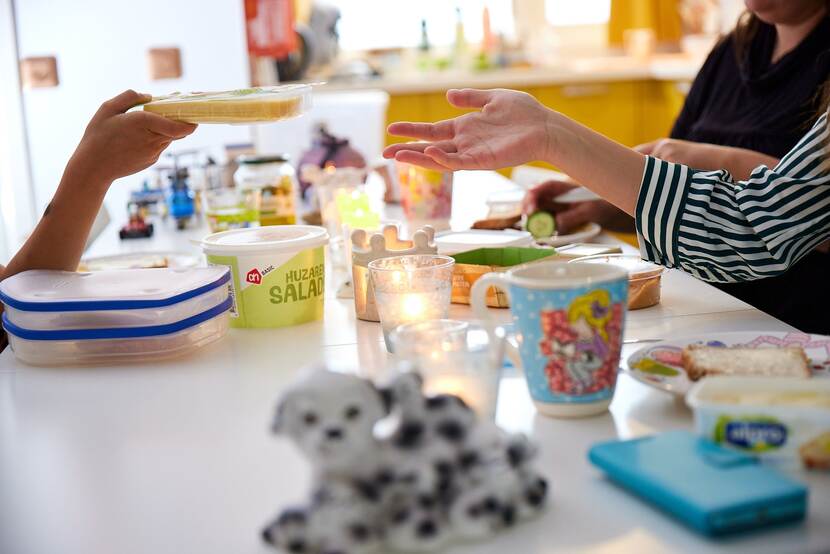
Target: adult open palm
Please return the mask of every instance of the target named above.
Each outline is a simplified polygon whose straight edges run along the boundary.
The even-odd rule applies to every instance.
[[[494,169],[519,165],[535,160],[544,159],[550,142],[546,127],[547,115],[551,112],[528,93],[501,89],[492,90],[456,89],[447,91],[447,99],[453,106],[480,110],[435,123],[397,122],[387,127],[390,134],[417,139],[422,142],[405,143],[389,146],[384,151],[384,157],[437,170],[471,170]]]

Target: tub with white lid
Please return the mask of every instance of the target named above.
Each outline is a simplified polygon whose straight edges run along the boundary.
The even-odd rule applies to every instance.
[[[761,461],[793,467],[800,466],[826,470],[830,469],[830,380],[823,378],[764,377],[756,376],[729,376],[715,375],[698,381],[686,396],[686,402],[694,411],[695,429],[699,435],[722,445],[758,457]]]
[[[208,236],[200,242],[209,265],[230,267],[233,305],[230,314],[232,327],[251,328],[269,328],[295,325],[321,319],[323,315],[324,297],[324,248],[330,238],[323,227],[300,225],[280,225],[225,231]]]

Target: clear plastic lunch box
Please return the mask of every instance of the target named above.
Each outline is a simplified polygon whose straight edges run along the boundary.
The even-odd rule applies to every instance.
[[[86,273],[37,270],[24,272],[0,282],[0,299],[5,305],[4,317],[11,325],[28,330],[52,330],[120,328],[167,325],[182,321],[202,313],[222,303],[228,296],[230,273],[226,266],[209,268],[116,270]]]
[[[32,330],[19,327],[9,322],[8,314],[3,314],[3,325],[7,332],[10,346],[16,357],[24,363],[41,366],[92,365],[126,363],[145,363],[185,355],[220,338],[226,333],[229,322],[229,310],[233,300],[227,296],[221,303],[201,313],[181,321],[168,324],[138,327],[52,330]]]
[[[167,118],[191,123],[240,124],[266,123],[296,117],[306,112],[311,104],[311,94],[312,88],[310,84],[293,84],[215,92],[176,93],[154,98],[148,103],[143,105],[144,110]]]

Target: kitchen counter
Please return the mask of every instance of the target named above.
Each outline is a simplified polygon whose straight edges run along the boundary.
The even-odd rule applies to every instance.
[[[506,87],[517,88],[603,82],[652,80],[689,82],[693,79],[702,63],[704,58],[683,54],[659,54],[644,61],[626,56],[607,56],[575,59],[547,67],[497,69],[479,72],[443,71],[415,72],[402,75],[390,75],[373,79],[344,80],[328,82],[318,88],[316,92],[325,92],[380,89],[392,94],[413,94],[439,91],[459,87],[492,88]]]

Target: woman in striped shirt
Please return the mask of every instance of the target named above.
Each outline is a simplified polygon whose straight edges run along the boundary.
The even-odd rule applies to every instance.
[[[830,237],[830,169],[827,154],[828,131],[826,113],[774,168],[758,166],[746,181],[735,181],[727,171],[698,171],[635,152],[540,104],[530,95],[512,90],[448,90],[447,99],[457,107],[479,109],[453,119],[434,123],[393,123],[388,132],[424,141],[388,146],[385,156],[436,169],[494,169],[518,165],[537,160],[549,162],[635,218],[642,257],[667,266],[680,268],[702,279],[714,282],[733,282],[759,279],[779,274]]]

